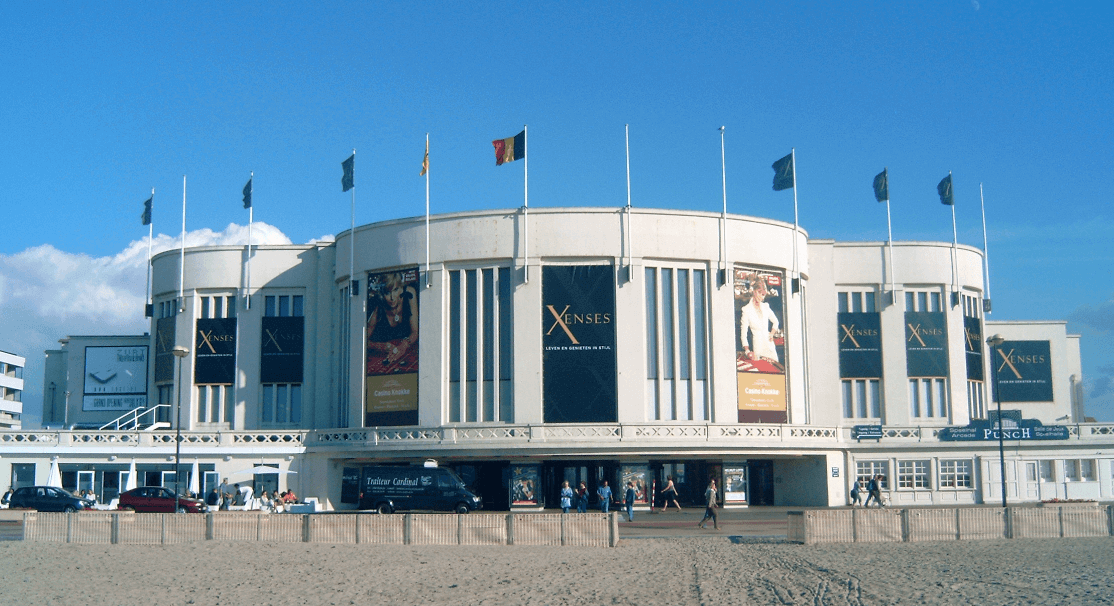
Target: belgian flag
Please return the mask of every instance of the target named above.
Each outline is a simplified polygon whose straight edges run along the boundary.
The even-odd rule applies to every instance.
[[[512,137],[495,140],[492,143],[495,149],[496,165],[514,161],[525,158],[526,151],[525,130]]]

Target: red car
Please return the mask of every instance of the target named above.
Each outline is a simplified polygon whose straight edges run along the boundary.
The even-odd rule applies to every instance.
[[[118,508],[122,510],[129,510],[137,512],[150,513],[204,513],[208,511],[208,507],[203,501],[175,495],[174,491],[161,487],[149,486],[137,488],[123,493],[119,496]]]

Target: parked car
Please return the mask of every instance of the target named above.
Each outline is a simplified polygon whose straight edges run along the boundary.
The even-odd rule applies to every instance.
[[[30,486],[19,488],[12,494],[9,505],[11,509],[28,508],[43,512],[70,512],[93,509],[95,505],[94,501],[78,497],[63,489],[50,486]]]
[[[135,488],[121,494],[118,503],[118,508],[122,510],[130,510],[143,513],[171,513],[175,512],[184,513],[204,513],[208,511],[208,507],[203,501],[178,495],[166,488],[154,486]]]

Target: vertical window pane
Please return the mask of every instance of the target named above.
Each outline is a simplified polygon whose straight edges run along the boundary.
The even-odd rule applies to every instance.
[[[288,385],[276,385],[275,394],[275,423],[287,423]]]
[[[843,414],[844,418],[853,418],[853,388],[851,380],[844,380],[842,383],[842,392]]]
[[[941,297],[939,292],[932,292],[931,295],[931,307],[929,311],[935,312],[939,312],[941,309]]]
[[[499,311],[499,334],[500,420],[507,423],[514,423],[514,417],[512,380],[513,376],[513,325],[510,268],[503,267],[498,269]]]
[[[645,268],[646,328],[647,341],[646,345],[647,357],[647,378],[652,379],[658,378],[658,344],[657,327],[658,323],[656,294],[657,296],[656,273],[655,268]]]
[[[908,291],[905,293],[906,311],[917,311],[915,304],[914,293]]]
[[[450,406],[449,417],[451,422],[461,422],[460,399],[461,362],[461,308],[460,291],[461,283],[459,270],[450,271],[449,288],[449,374]]]
[[[852,309],[853,312],[862,312],[862,292],[854,292],[850,293],[851,297]]]
[[[856,394],[858,414],[860,418],[867,418],[867,381],[863,380],[858,380],[856,383]]]
[[[265,423],[272,423],[274,418],[273,412],[274,406],[274,385],[263,385],[262,396],[262,421]]]
[[[226,297],[225,308],[226,317],[231,318],[236,317],[236,297],[232,296]]]
[[[916,379],[910,379],[909,384],[909,391],[911,416],[915,418],[921,416],[920,411],[920,396],[919,381]]]
[[[208,387],[209,386],[201,385],[197,388],[198,399],[197,406],[197,420],[202,423],[206,422]]]
[[[876,292],[869,292],[864,294],[864,311],[869,312],[876,312]]]
[[[838,292],[838,311],[842,313],[846,313],[850,311],[847,292]]]
[[[693,274],[694,298],[693,296],[695,333],[694,337],[695,345],[695,378],[699,380],[707,379],[707,369],[706,316],[705,271],[696,269]]]
[[[282,317],[288,317],[290,314],[290,296],[284,295],[278,297],[278,315]]]
[[[201,305],[200,308],[200,318],[210,318],[210,297],[201,297],[200,300]]]
[[[223,306],[224,298],[218,296],[213,298],[213,318],[220,318],[224,317],[223,310]]]
[[[948,398],[947,396],[946,381],[942,379],[935,379],[935,386],[937,391],[936,396],[937,406],[938,404],[937,416],[941,418],[945,418],[948,416],[947,407]]]
[[[690,365],[689,302],[688,298],[689,288],[688,280],[689,274],[688,270],[680,269],[677,273],[677,311],[678,331],[679,365],[680,377],[683,381],[691,378]]]
[[[483,345],[483,359],[482,372],[484,384],[483,393],[483,410],[482,421],[495,421],[495,395],[493,383],[494,379],[495,347],[495,328],[494,324],[495,298],[494,270],[485,268],[482,272],[482,315]]]
[[[265,306],[264,315],[268,317],[274,317],[276,314],[276,296],[267,296],[264,298]]]
[[[290,400],[290,419],[291,423],[299,423],[301,420],[301,394],[302,386],[299,384],[291,385]]]
[[[216,423],[220,422],[220,410],[223,403],[222,396],[222,386],[216,385],[211,386],[209,413],[209,421],[212,423]]]
[[[671,269],[661,269],[662,341],[662,373],[664,379],[671,381],[674,377],[674,340],[673,275]]]
[[[918,303],[918,311],[932,311],[928,306],[928,298],[927,300],[928,293],[924,292],[917,293]]]
[[[301,295],[294,295],[292,298],[292,315],[296,317],[302,317],[304,314],[304,297]]]
[[[234,423],[235,415],[235,403],[233,395],[233,385],[226,385],[224,388],[224,399],[225,421],[231,425]]]
[[[876,380],[870,380],[870,416],[873,418],[881,418],[881,406],[880,381]]]

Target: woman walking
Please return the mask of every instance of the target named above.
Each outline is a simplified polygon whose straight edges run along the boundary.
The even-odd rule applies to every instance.
[[[679,513],[683,511],[682,510],[677,500],[678,493],[675,485],[672,476],[667,476],[667,482],[661,493],[663,501],[663,513],[667,511],[671,502],[675,505]]]
[[[574,492],[570,487],[568,481],[564,481],[562,484],[562,488],[560,494],[560,505],[563,513],[567,514],[572,505],[572,500],[574,496]]]
[[[698,523],[698,527],[703,529],[708,519],[713,520],[714,529],[718,530],[718,521],[716,512],[717,504],[717,495],[715,479],[711,479],[705,493],[706,507],[705,513],[703,519]]]

